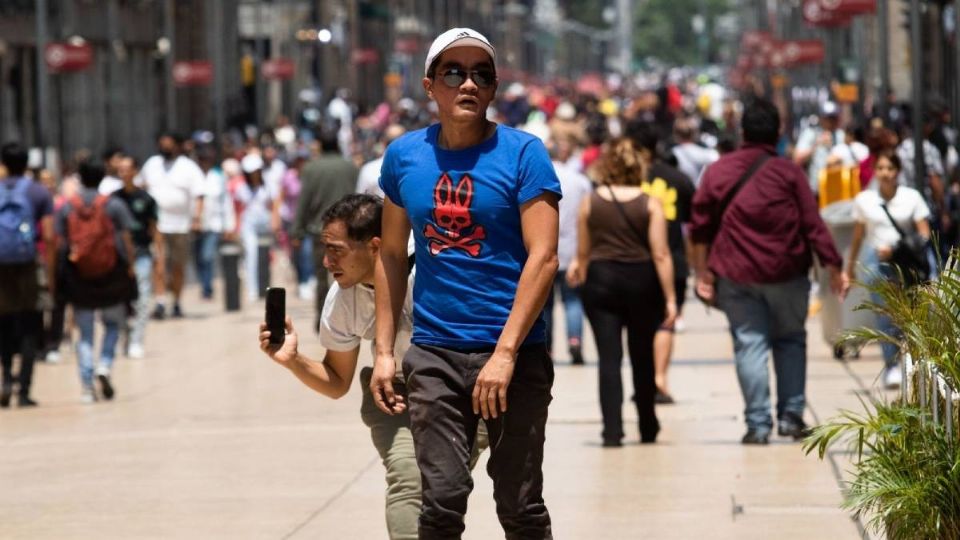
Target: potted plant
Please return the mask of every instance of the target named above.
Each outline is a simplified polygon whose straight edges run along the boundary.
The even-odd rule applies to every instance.
[[[960,252],[955,252],[936,281],[906,289],[890,280],[875,280],[867,286],[880,301],[867,303],[860,307],[889,317],[899,331],[898,335],[888,335],[878,330],[866,328],[848,332],[845,342],[858,347],[869,342],[892,342],[899,346],[904,359],[905,378],[900,395],[893,401],[874,396],[862,401],[865,412],[841,411],[840,415],[815,428],[803,447],[808,454],[816,450],[821,459],[832,446],[847,445],[855,457],[844,494],[843,507],[867,519],[868,527],[893,539],[960,539],[960,425],[957,418],[957,391],[960,387],[960,266],[956,259]]]

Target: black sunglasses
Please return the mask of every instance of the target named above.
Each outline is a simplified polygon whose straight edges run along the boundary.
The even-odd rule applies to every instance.
[[[458,88],[465,82],[468,77],[476,84],[478,88],[485,89],[490,87],[496,82],[496,75],[494,71],[489,69],[473,70],[469,71],[458,68],[450,68],[441,75],[440,77],[444,84],[451,88]]]

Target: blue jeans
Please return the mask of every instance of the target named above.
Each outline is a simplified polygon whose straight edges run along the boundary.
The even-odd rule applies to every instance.
[[[297,271],[298,281],[299,284],[305,284],[314,278],[314,273],[313,238],[310,236],[304,236],[298,249],[294,249],[292,253],[292,259]]]
[[[805,322],[807,315],[810,285],[806,276],[787,282],[755,285],[737,283],[719,277],[717,286],[718,304],[727,316],[734,345],[736,370],[745,404],[744,412],[747,428],[766,433],[772,430],[771,406],[767,360],[772,350],[778,395],[777,416],[781,420],[787,412],[801,417],[805,408],[806,342]]]
[[[204,231],[197,236],[194,245],[196,270],[202,289],[202,293],[205,298],[210,298],[213,294],[213,288],[212,284],[214,275],[214,266],[220,235],[218,232]]]
[[[583,321],[583,308],[579,289],[570,287],[565,281],[565,271],[559,271],[556,276],[544,308],[544,316],[546,327],[547,345],[552,344],[553,328],[553,311],[555,291],[558,287],[564,307],[568,343],[575,340],[578,345],[581,341]]]
[[[93,387],[94,365],[93,359],[94,351],[94,327],[96,310],[92,309],[75,308],[74,318],[80,333],[80,339],[76,346],[80,379],[85,389]],[[125,317],[125,307],[122,303],[99,310],[105,330],[100,351],[100,369],[110,372],[113,364],[116,346],[119,338],[119,329]]]
[[[129,343],[142,346],[144,341],[145,329],[150,314],[150,310],[153,299],[152,293],[153,285],[153,257],[148,253],[142,253],[135,256],[134,267],[138,289],[138,298],[135,303],[134,308],[133,324],[130,329]]]

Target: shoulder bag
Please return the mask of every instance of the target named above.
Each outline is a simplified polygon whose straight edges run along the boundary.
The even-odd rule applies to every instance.
[[[717,226],[719,227],[727,209],[730,206],[741,189],[762,167],[772,156],[765,152],[758,158],[751,165],[741,176],[724,198],[719,205],[716,220]],[[709,307],[716,307],[717,297],[715,293],[713,299],[708,300],[700,295],[694,287],[695,294],[700,301]],[[708,254],[710,249],[708,246]]]
[[[905,286],[912,286],[929,280],[931,270],[927,256],[928,240],[915,231],[906,232],[899,226],[890,213],[884,202],[881,207],[892,225],[900,235],[900,239],[894,248],[889,262],[899,268]]]

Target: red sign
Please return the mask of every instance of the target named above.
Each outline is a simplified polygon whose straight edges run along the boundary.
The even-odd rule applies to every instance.
[[[276,58],[265,61],[262,65],[261,71],[264,78],[274,80],[290,80],[294,78],[295,70],[295,65],[292,60],[285,58]]]
[[[838,13],[849,16],[868,13],[874,13],[876,10],[876,0],[818,0],[820,8],[825,11]]]
[[[394,50],[399,53],[414,54],[420,50],[419,40],[414,37],[410,37],[406,38],[399,38],[395,40],[394,46]]]
[[[85,69],[90,66],[93,60],[93,48],[88,44],[75,45],[69,43],[56,42],[50,43],[46,46],[44,55],[46,64],[49,70],[53,73],[80,71]]]
[[[783,65],[790,66],[812,63],[821,63],[825,58],[826,54],[826,50],[822,41],[818,40],[792,40],[780,42],[778,49],[782,57]]]
[[[361,49],[355,49],[350,56],[354,64],[372,64],[379,61],[379,54],[377,50],[373,48],[359,48]]]
[[[214,74],[212,63],[208,61],[182,61],[174,63],[172,70],[172,74],[174,82],[177,86],[208,86],[212,83]]]
[[[741,47],[750,50],[756,50],[761,48],[766,43],[772,42],[774,39],[772,35],[768,32],[760,31],[747,31],[743,33],[741,40]]]
[[[802,7],[802,14],[804,19],[809,25],[823,27],[839,27],[849,25],[852,16],[838,11],[832,11],[823,9],[819,0],[804,0]]]

